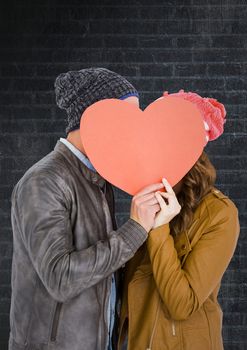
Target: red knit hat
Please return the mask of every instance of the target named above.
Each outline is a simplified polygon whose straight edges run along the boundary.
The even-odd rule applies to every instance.
[[[217,99],[205,97],[202,97],[196,93],[190,92],[186,92],[182,89],[177,93],[173,93],[168,96],[180,97],[193,103],[197,106],[201,113],[205,124],[206,123],[205,127],[207,131],[209,140],[210,141],[217,139],[224,131],[224,125],[226,121],[225,117],[226,115],[226,111],[224,105],[217,101]],[[163,96],[167,96],[169,94],[167,90],[163,94]]]

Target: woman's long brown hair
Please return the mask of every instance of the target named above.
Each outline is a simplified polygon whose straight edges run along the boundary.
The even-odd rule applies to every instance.
[[[181,190],[177,195],[178,200],[182,208],[179,214],[172,219],[170,223],[171,234],[175,236],[187,229],[190,225],[192,221],[194,212],[198,206],[204,196],[209,193],[214,186],[216,178],[216,171],[213,165],[206,154],[203,150],[203,152],[197,161],[187,174],[183,177],[182,182],[182,186]]]

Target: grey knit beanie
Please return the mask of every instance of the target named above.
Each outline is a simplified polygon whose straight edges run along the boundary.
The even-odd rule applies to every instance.
[[[80,122],[81,116],[85,109],[94,103],[100,100],[110,98],[120,98],[127,95],[132,95],[139,96],[137,91],[130,82],[120,75],[114,72],[104,68],[89,68],[76,71],[71,71],[61,74],[56,78],[54,86],[55,86],[56,102],[59,108],[67,110],[67,119],[66,134],[73,130],[80,128]]]

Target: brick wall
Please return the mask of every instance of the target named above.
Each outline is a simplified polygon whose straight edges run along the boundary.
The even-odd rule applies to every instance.
[[[0,12],[1,43],[0,60],[0,234],[0,350],[6,350],[9,329],[10,277],[12,246],[12,236],[10,222],[10,194],[15,183],[32,164],[52,150],[59,136],[64,136],[64,114],[55,105],[53,87],[54,78],[61,72],[92,66],[104,66],[126,76],[140,91],[142,108],[165,91],[175,92],[182,88],[188,91],[194,91],[204,96],[213,96],[225,104],[227,111],[227,121],[224,135],[207,146],[206,150],[218,171],[217,186],[234,200],[239,209],[242,229],[236,253],[224,277],[220,294],[220,302],[224,311],[224,341],[226,350],[243,350],[247,348],[246,322],[247,318],[246,284],[247,276],[246,254],[247,250],[247,172],[246,98],[247,46],[247,0],[180,0],[176,1],[146,0],[71,1],[20,0],[5,2]],[[116,190],[117,214],[120,225],[128,216],[130,198]]]

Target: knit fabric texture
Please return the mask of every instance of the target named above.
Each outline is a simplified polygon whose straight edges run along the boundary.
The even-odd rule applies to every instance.
[[[226,112],[225,108],[223,104],[217,101],[217,99],[205,97],[202,97],[196,93],[190,92],[186,92],[182,89],[177,93],[169,94],[167,90],[163,93],[163,97],[168,96],[180,97],[191,102],[195,104],[201,113],[203,119],[208,125],[209,129],[207,132],[209,141],[215,140],[217,138],[223,133],[224,129],[224,125],[226,121],[225,116],[226,116]]]
[[[105,68],[88,68],[77,71],[71,71],[61,74],[56,78],[54,86],[55,88],[56,102],[59,108],[66,110],[67,114],[67,119],[66,134],[68,135],[69,132],[80,128],[80,120],[83,113],[87,107],[98,101],[105,99],[115,98],[119,99],[123,96],[132,95],[139,97],[137,90],[134,87],[127,79],[116,73]]]

